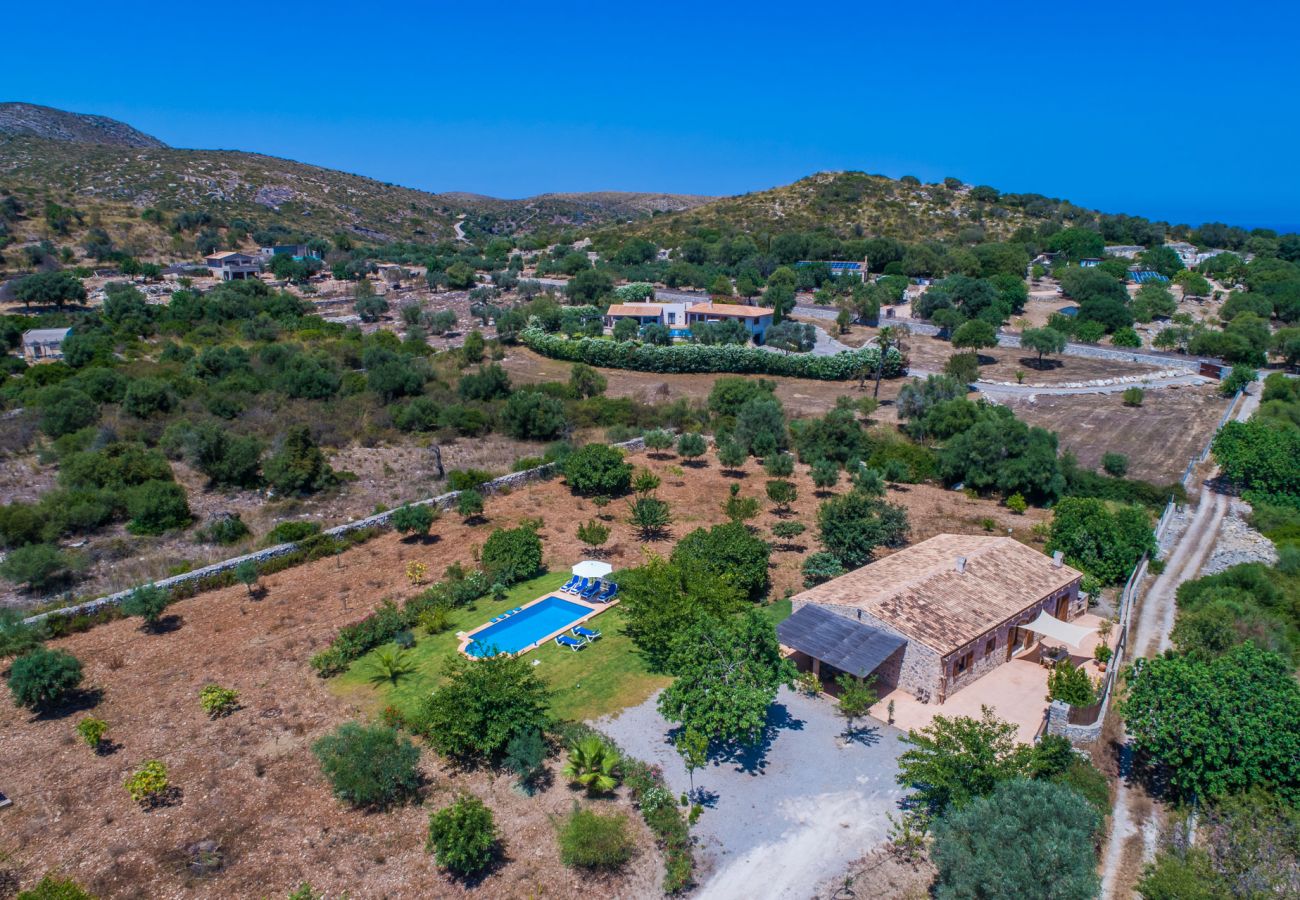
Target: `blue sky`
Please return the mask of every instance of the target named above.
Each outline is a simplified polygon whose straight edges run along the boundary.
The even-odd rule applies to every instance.
[[[218,4],[201,13],[188,4],[18,4],[5,18],[12,33],[33,38],[11,43],[0,67],[0,97],[117,117],[176,146],[257,150],[433,191],[464,190],[512,198],[546,191],[633,190],[726,194],[765,189],[822,170],[849,169],[934,180],[950,175],[1012,191],[1039,192],[1092,207],[1191,223],[1212,220],[1248,225],[1300,225],[1300,184],[1294,148],[1300,135],[1297,15],[1281,4],[1144,4],[768,3],[546,4],[484,3]]]

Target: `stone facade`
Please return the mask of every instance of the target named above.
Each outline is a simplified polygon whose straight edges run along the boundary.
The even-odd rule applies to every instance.
[[[1034,620],[1042,610],[1056,616],[1061,598],[1069,598],[1065,618],[1071,619],[1085,611],[1087,601],[1078,594],[1080,581],[1076,581],[1033,604],[1015,616],[984,633],[977,639],[945,655],[914,639],[875,615],[853,606],[822,603],[817,605],[834,613],[907,640],[906,646],[883,664],[877,671],[880,686],[897,686],[916,696],[924,692],[937,703],[1008,660],[1007,646],[1015,628]],[[958,673],[958,663],[966,653],[972,653],[972,660],[965,670]],[[794,612],[808,603],[795,601]]]

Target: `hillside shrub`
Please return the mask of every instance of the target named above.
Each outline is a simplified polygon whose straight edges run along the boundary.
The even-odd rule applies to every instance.
[[[199,696],[201,708],[213,719],[229,715],[239,707],[239,693],[236,689],[224,688],[214,683],[209,683],[200,690]]]
[[[33,886],[16,894],[15,900],[96,900],[96,898],[71,879],[60,878],[48,872],[42,879]]]
[[[147,760],[124,781],[124,786],[133,801],[147,808],[162,803],[171,788],[167,766],[159,760]]]
[[[318,522],[300,521],[287,521],[279,523],[267,534],[263,541],[264,546],[274,546],[286,543],[297,543],[320,533],[322,529]]]
[[[571,339],[529,327],[520,333],[520,343],[545,356],[599,367],[627,369],[667,374],[725,372],[743,374],[767,374],[823,380],[845,380],[857,376],[865,369],[874,372],[879,360],[879,351],[873,347],[821,357],[779,354],[756,347],[731,344],[709,345],[695,343],[661,346],[630,341],[622,342],[591,338]],[[885,377],[896,377],[904,373],[906,366],[905,357],[892,347],[886,356],[884,371]]]
[[[526,660],[502,654],[473,661],[458,653],[447,659],[443,672],[446,680],[426,700],[419,717],[418,729],[440,754],[460,759],[496,761],[504,754],[513,738],[530,730],[545,731],[550,724],[548,710],[550,691]]]
[[[39,647],[13,660],[8,677],[8,685],[17,705],[38,711],[43,711],[55,707],[80,685],[83,677],[82,666],[76,657],[65,651]]]
[[[356,808],[384,810],[413,798],[418,792],[420,781],[418,766],[420,751],[411,741],[390,727],[349,722],[341,725],[333,732],[317,740],[311,747],[324,773],[331,783],[335,796]]]
[[[573,492],[581,495],[615,497],[626,493],[630,485],[633,469],[619,449],[601,443],[592,443],[584,446],[568,455],[561,464],[561,469],[568,485]]]

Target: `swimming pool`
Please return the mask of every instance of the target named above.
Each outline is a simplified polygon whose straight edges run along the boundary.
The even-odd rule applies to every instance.
[[[498,622],[489,625],[472,634],[464,653],[472,657],[480,658],[498,653],[516,653],[567,629],[592,613],[592,609],[555,596],[549,596]]]

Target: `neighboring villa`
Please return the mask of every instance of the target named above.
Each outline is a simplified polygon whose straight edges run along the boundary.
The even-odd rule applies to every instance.
[[[264,260],[268,261],[275,256],[288,255],[297,260],[308,258],[322,259],[321,254],[304,245],[298,244],[296,245],[280,245],[259,248],[259,254]]]
[[[1107,256],[1131,259],[1136,259],[1138,255],[1145,251],[1146,247],[1138,245],[1108,245],[1104,247],[1104,251]]]
[[[1033,650],[1040,635],[1077,641],[1079,628],[1066,623],[1086,611],[1078,589],[1083,574],[1011,538],[941,534],[794,596],[792,615],[778,626],[778,638],[800,667],[832,682],[840,671],[860,678],[875,674],[882,695],[897,687],[937,704],[999,665]]]
[[[656,323],[664,325],[674,336],[683,337],[688,336],[690,325],[696,323],[731,321],[740,321],[755,343],[763,343],[768,329],[773,323],[774,309],[736,304],[718,304],[705,301],[696,303],[686,302],[663,303],[655,302],[612,304],[604,316],[605,327],[612,328],[620,319],[633,319],[640,326]]]
[[[241,280],[254,277],[261,273],[262,267],[261,258],[237,251],[225,251],[205,257],[205,262],[212,276],[222,281]]]
[[[868,265],[866,260],[858,261],[833,260],[825,261],[802,260],[795,263],[795,268],[803,268],[815,266],[825,266],[829,268],[831,275],[837,278],[844,275],[850,275],[864,282],[868,279]]]
[[[72,331],[72,328],[45,328],[25,331],[22,337],[23,356],[27,363],[32,364],[41,362],[61,360],[63,357],[62,344]]]

